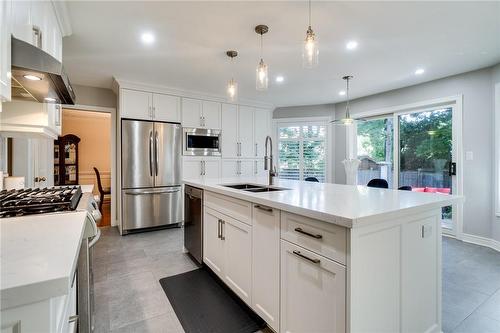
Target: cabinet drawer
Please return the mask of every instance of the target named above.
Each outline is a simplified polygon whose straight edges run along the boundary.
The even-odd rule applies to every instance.
[[[347,237],[347,230],[343,227],[302,216],[286,212],[282,212],[281,217],[281,238],[293,243],[301,246],[309,250],[346,265]]]
[[[252,214],[252,204],[249,202],[222,195],[216,193],[204,191],[204,202],[206,206],[236,219],[247,224],[252,225],[252,220],[251,218]]]

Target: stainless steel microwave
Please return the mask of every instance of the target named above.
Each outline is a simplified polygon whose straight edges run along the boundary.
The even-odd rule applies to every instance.
[[[221,131],[214,129],[192,128],[183,128],[183,155],[196,156],[221,156]]]

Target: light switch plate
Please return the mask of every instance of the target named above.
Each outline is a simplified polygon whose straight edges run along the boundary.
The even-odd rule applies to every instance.
[[[473,159],[473,152],[471,151],[467,151],[465,157],[467,161],[472,161]]]

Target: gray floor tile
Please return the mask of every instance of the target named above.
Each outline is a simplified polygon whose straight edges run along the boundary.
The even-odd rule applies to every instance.
[[[500,321],[495,320],[491,318],[474,313],[462,322],[452,333],[500,333]]]
[[[475,312],[475,313],[486,316],[492,318],[490,319],[500,320],[500,288],[498,291],[479,307]]]
[[[174,314],[165,314],[142,321],[129,325],[120,328],[116,330],[110,331],[113,333],[139,333],[137,332],[146,333],[183,333],[184,331],[177,318]]]

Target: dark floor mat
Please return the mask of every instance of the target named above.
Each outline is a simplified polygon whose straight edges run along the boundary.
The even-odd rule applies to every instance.
[[[265,327],[265,322],[259,317],[207,268],[203,267],[192,271],[161,279],[160,283],[170,302],[186,333],[253,333]]]

